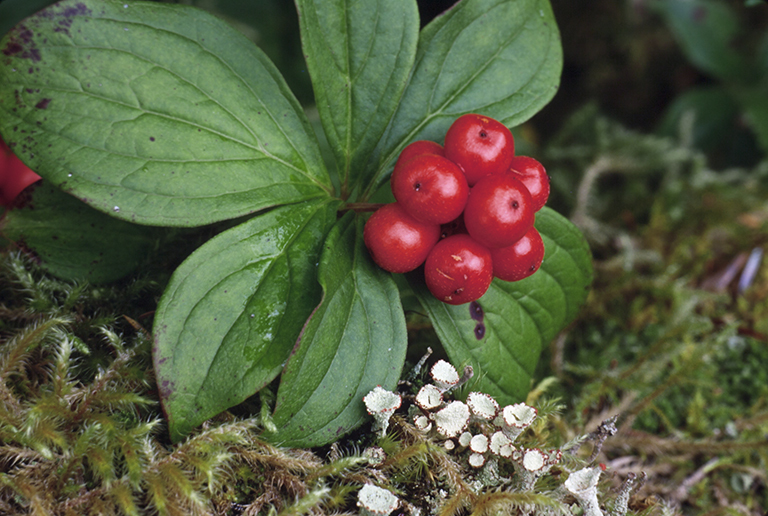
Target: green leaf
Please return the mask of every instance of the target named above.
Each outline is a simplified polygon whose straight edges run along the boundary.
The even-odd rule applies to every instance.
[[[537,214],[535,225],[541,234],[545,245],[545,257],[541,268],[533,276],[517,282],[506,282],[495,279],[487,293],[478,302],[455,306],[443,303],[432,296],[426,288],[421,274],[409,274],[408,279],[427,313],[452,363],[456,365],[471,365],[474,369],[475,388],[491,395],[504,405],[524,400],[531,386],[531,382],[541,351],[562,329],[574,319],[586,298],[592,279],[591,255],[586,242],[578,229],[551,209],[544,207]]]
[[[347,179],[361,170],[385,129],[399,101],[414,60],[419,28],[419,18],[416,3],[412,0],[298,0],[297,4],[302,36],[302,44],[313,83],[316,103],[326,134],[334,152],[342,183],[346,187]]]
[[[731,93],[721,86],[707,86],[692,88],[677,96],[666,110],[659,127],[659,131],[662,135],[677,138],[680,133],[680,123],[683,116],[690,115],[694,116],[694,124],[692,128],[692,143],[698,148],[711,152],[729,141],[734,133],[739,113],[739,108]]]
[[[737,16],[727,3],[715,0],[665,0],[653,2],[653,6],[661,13],[685,54],[692,64],[704,71],[726,81],[734,81],[747,80],[753,75],[750,63],[733,45],[742,28]]]
[[[42,268],[55,276],[68,280],[85,280],[91,283],[103,283],[119,279],[136,269],[153,249],[160,235],[157,228],[136,225],[107,216],[59,190],[44,180],[30,189],[29,197],[22,206],[9,211],[0,223],[0,233],[27,252],[31,253]]]
[[[335,221],[338,203],[325,201],[302,203],[280,207],[259,215],[216,236],[193,253],[175,272],[158,305],[154,326],[155,346],[153,356],[160,395],[169,423],[171,438],[178,440],[203,421],[251,396],[280,373],[304,322],[319,301],[321,293],[317,280],[317,266],[324,237]]]
[[[434,20],[421,32],[414,68],[400,104],[361,181],[362,187],[366,188],[362,198],[368,198],[386,179],[397,156],[405,145],[415,140],[424,139],[442,142],[449,125],[462,114],[475,112],[496,118],[509,127],[521,124],[543,107],[554,95],[558,87],[562,65],[562,50],[558,29],[548,0],[464,0]]]
[[[744,112],[746,124],[752,129],[760,146],[764,152],[768,153],[768,85],[763,84],[755,87],[737,89],[736,93],[736,97],[741,105]]]
[[[194,226],[237,217],[272,206],[328,196],[332,188],[314,135],[304,113],[274,66],[250,41],[222,21],[198,9],[169,4],[102,0],[66,0],[46,9],[17,25],[0,43],[0,134],[28,166],[56,185],[102,211],[137,223],[170,226]]]
[[[360,425],[367,417],[362,398],[378,384],[389,390],[395,388],[404,363],[407,341],[404,315],[397,288],[391,275],[378,268],[370,259],[362,239],[363,220],[348,212],[330,232],[326,241],[318,274],[323,290],[323,299],[308,321],[282,376],[273,420],[279,429],[272,440],[288,446],[309,447],[322,445],[337,440],[339,436]]]

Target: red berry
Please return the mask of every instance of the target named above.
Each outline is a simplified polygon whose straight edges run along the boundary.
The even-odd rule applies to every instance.
[[[8,206],[12,204],[16,197],[28,186],[42,178],[30,169],[14,154],[10,150],[1,139],[0,141],[0,205]]]
[[[446,134],[444,148],[446,157],[460,166],[465,173],[469,185],[473,186],[478,180],[487,175],[507,172],[514,153],[514,139],[508,128],[494,119],[476,114],[468,114],[460,117],[451,125]]]
[[[533,226],[520,240],[508,247],[491,249],[493,264],[493,276],[505,281],[518,281],[531,275],[537,271],[541,265],[544,255],[544,244],[538,231]]]
[[[398,157],[395,167],[399,164],[403,163],[417,156],[424,154],[432,154],[440,156],[444,156],[444,151],[443,146],[435,142],[426,140],[419,140],[411,143],[405,147]]]
[[[383,206],[373,213],[366,223],[364,230],[364,242],[376,264],[389,272],[398,273],[408,272],[416,268],[424,262],[428,254],[440,237],[440,225],[424,223],[413,218],[397,203],[391,203]]]
[[[512,245],[524,235],[533,225],[535,212],[532,208],[532,198],[525,185],[511,173],[487,176],[471,188],[464,214],[464,221],[468,232],[475,240],[489,247],[506,247]]]
[[[425,154],[416,156],[405,162],[399,162],[394,169],[391,179],[391,187],[395,198],[410,215],[423,222],[442,224],[454,220],[463,212],[469,192],[469,188],[463,173],[459,167],[444,157],[433,154]]]
[[[548,198],[550,191],[550,182],[544,167],[541,163],[533,158],[525,156],[514,156],[510,168],[525,185],[531,194],[533,201],[533,205],[534,211],[539,211],[545,204]]]
[[[493,268],[490,251],[484,246],[474,240],[468,235],[457,234],[446,238],[437,243],[427,257],[425,264],[425,278],[428,289],[436,298],[449,304],[458,305],[478,299],[486,292],[493,278],[492,272]]]

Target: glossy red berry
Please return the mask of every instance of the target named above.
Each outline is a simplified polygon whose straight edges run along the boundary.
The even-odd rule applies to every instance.
[[[548,198],[550,191],[550,185],[549,178],[544,167],[540,162],[533,158],[525,156],[514,156],[509,169],[516,174],[530,192],[533,200],[533,207],[534,211],[539,211],[545,204]]]
[[[424,262],[428,254],[440,237],[440,226],[419,221],[410,216],[398,203],[392,203],[383,206],[373,213],[366,223],[364,229],[364,242],[374,262],[382,268],[390,272],[397,273],[408,272],[416,268]]]
[[[535,213],[531,196],[524,184],[511,173],[506,173],[501,175],[486,176],[471,189],[464,213],[464,221],[468,232],[475,240],[489,247],[506,247],[515,243],[533,226]]]
[[[410,215],[423,222],[442,224],[454,220],[463,212],[469,192],[469,187],[463,173],[459,167],[449,160],[436,154],[422,154],[404,162],[399,162],[394,169],[391,179],[391,187],[395,198]]]
[[[465,173],[469,185],[473,186],[478,180],[487,175],[507,172],[514,153],[514,139],[508,128],[499,122],[491,118],[476,114],[468,114],[460,117],[451,125],[446,134],[444,143],[445,157],[459,165]]]
[[[531,275],[539,269],[542,263],[544,255],[544,246],[543,241],[538,231],[533,226],[520,240],[508,247],[491,249],[493,264],[493,276],[505,281],[518,281]]]
[[[466,303],[480,298],[487,290],[493,278],[492,272],[493,268],[490,251],[484,246],[477,242],[468,235],[457,234],[446,238],[437,243],[428,256],[425,263],[425,278],[428,289],[438,299],[449,304],[456,305]]]
[[[433,141],[425,140],[419,140],[411,143],[405,147],[398,157],[396,165],[403,163],[417,156],[424,154],[432,154],[440,156],[444,156],[444,150],[443,146]]]
[[[30,169],[14,154],[11,151],[4,142],[0,139],[0,205],[10,206],[18,195],[27,187],[34,183],[42,178]]]

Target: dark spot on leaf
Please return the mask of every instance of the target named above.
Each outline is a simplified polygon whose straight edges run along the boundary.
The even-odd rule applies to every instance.
[[[51,101],[51,99],[49,98],[43,98],[34,106],[38,109],[46,109]]]
[[[484,314],[482,307],[477,301],[472,301],[469,305],[470,316],[474,320],[482,322]]]
[[[57,19],[58,27],[54,28],[54,32],[60,32],[69,35],[69,31],[76,16],[87,16],[91,14],[91,10],[83,3],[79,3],[73,6],[64,8],[62,11],[56,13],[53,7],[45,10],[39,14],[49,19]]]
[[[175,383],[167,380],[164,380],[160,383],[159,390],[161,398],[165,398],[166,399],[170,398],[173,394],[175,390]]]
[[[3,50],[3,54],[7,56],[12,56],[22,51],[23,47],[18,43],[12,40],[8,44]]]
[[[153,137],[149,137],[149,140],[153,142],[155,141],[155,138]]]
[[[40,52],[36,47],[33,40],[33,32],[23,25],[19,25],[8,33],[8,42],[1,52],[7,56],[15,56],[22,59],[29,59],[36,62],[41,60]]]
[[[484,324],[480,323],[479,323],[475,326],[474,331],[475,335],[478,340],[481,340],[485,335],[485,333],[486,329]]]

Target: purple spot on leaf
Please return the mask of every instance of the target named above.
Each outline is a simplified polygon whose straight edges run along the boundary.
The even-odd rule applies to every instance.
[[[8,56],[12,56],[22,51],[23,47],[18,43],[12,40],[11,40],[6,47],[2,51],[4,55]]]
[[[34,44],[32,31],[28,29],[23,25],[19,25],[8,34],[9,40],[2,52],[5,56],[15,56],[24,59],[30,59],[33,61],[41,61],[40,53]]]
[[[479,321],[483,320],[484,313],[482,308],[480,304],[476,301],[472,301],[469,305],[470,316],[474,320]]]

